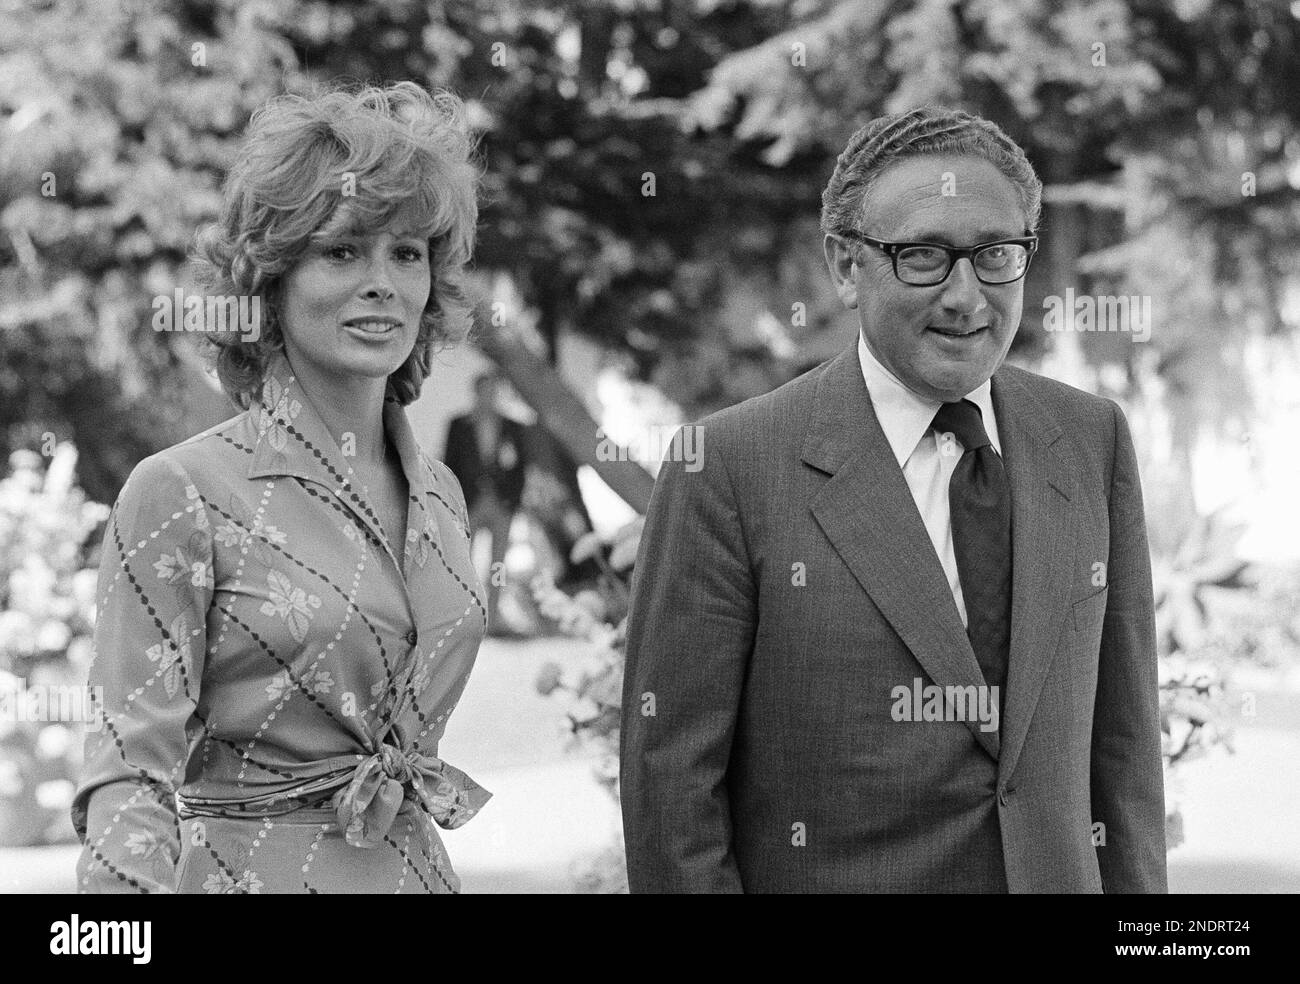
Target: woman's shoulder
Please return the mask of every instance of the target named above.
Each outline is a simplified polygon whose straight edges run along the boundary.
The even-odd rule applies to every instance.
[[[208,486],[234,474],[234,469],[247,468],[253,444],[247,438],[255,433],[246,411],[202,432],[159,451],[139,461],[130,473],[118,501],[133,496],[164,497],[174,492],[193,496],[189,489]]]
[[[464,495],[459,481],[449,466],[442,461],[422,451],[421,457],[426,467],[432,474],[437,484],[451,493],[457,502],[464,504]]]
[[[450,467],[444,462],[430,455],[421,448],[420,456],[435,492],[449,504],[453,511],[463,522],[467,522],[467,510],[465,497],[460,482]]]

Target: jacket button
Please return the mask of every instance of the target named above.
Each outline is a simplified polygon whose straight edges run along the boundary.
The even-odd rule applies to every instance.
[[[1005,786],[999,787],[998,796],[999,804],[1005,807],[1007,805],[1011,790]]]
[[[406,633],[405,640],[408,645],[413,646],[418,642],[418,635],[416,631],[412,630]]]

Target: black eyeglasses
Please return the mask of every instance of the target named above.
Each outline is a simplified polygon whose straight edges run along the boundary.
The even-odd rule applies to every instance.
[[[839,235],[880,249],[891,258],[895,275],[902,283],[918,286],[931,286],[944,283],[958,259],[969,258],[977,277],[983,284],[996,285],[1011,283],[1024,276],[1038,244],[1038,237],[1033,236],[988,242],[964,249],[934,243],[881,241],[850,230]]]

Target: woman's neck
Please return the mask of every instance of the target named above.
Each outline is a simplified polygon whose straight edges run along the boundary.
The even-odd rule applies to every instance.
[[[329,432],[351,463],[374,467],[383,465],[386,457],[386,441],[383,416],[383,403],[387,385],[387,379],[351,375],[343,377],[323,374],[310,365],[291,363],[291,367],[303,391]]]

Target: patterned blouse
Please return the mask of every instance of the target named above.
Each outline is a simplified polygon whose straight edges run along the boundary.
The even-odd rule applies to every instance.
[[[91,692],[101,694],[103,726],[87,736],[85,769],[71,811],[83,848],[77,868],[81,891],[198,892],[456,892],[460,888],[435,827],[456,828],[470,819],[491,795],[437,756],[438,742],[465,685],[487,625],[481,587],[471,565],[464,498],[449,468],[424,456],[391,389],[384,403],[384,425],[410,485],[406,544],[392,545],[358,487],[348,457],[326,429],[281,353],[269,368],[261,405],[138,464],[109,516],[101,561]]]

